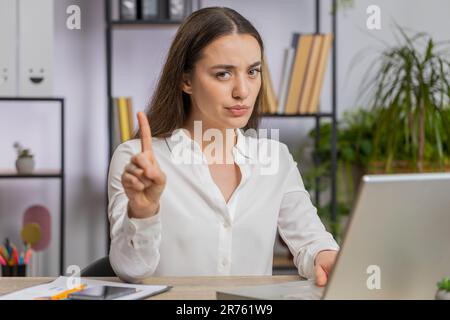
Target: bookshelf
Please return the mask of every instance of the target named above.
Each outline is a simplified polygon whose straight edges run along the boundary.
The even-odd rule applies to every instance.
[[[335,222],[337,217],[336,186],[337,152],[336,148],[337,140],[337,119],[336,62],[336,53],[337,23],[335,10],[330,10],[332,34],[333,34],[331,53],[331,111],[327,112],[299,114],[281,114],[263,113],[261,117],[270,118],[282,118],[313,119],[315,122],[315,148],[319,147],[320,137],[320,121],[323,119],[330,119],[332,124],[331,159],[331,170],[330,174],[331,184],[331,197],[330,201],[331,211],[331,221]],[[110,0],[105,0],[106,40],[106,59],[108,108],[107,113],[108,120],[109,152],[109,158],[110,160],[113,152],[112,111],[113,104],[112,85],[112,36],[113,30],[117,28],[131,30],[138,26],[152,27],[168,25],[177,25],[182,21],[146,20],[127,20],[121,21],[113,20],[111,15],[112,11]],[[315,34],[321,33],[320,24],[320,0],[315,0],[314,26]],[[314,205],[320,206],[320,190],[317,188],[314,195]],[[320,160],[315,156],[314,163],[316,166],[320,165]],[[196,0],[198,8],[202,8],[202,0]],[[110,240],[108,231],[107,246],[107,253],[109,250]],[[336,7],[336,0],[332,0],[331,5]],[[192,4],[195,0],[189,0],[193,9]],[[333,234],[336,234],[336,230],[331,230]],[[285,267],[292,267],[288,263]],[[319,181],[316,181],[316,185],[319,186]],[[284,261],[282,258],[275,261]],[[277,263],[278,267],[283,263]],[[108,218],[106,222],[108,225]]]
[[[60,108],[60,137],[61,141],[60,146],[60,154],[61,160],[60,169],[50,170],[36,170],[30,174],[19,174],[13,170],[4,170],[0,169],[0,179],[16,180],[18,179],[22,180],[27,179],[56,179],[60,181],[60,198],[59,203],[60,207],[59,212],[59,274],[64,275],[65,230],[65,182],[64,149],[64,134],[65,130],[64,125],[64,110],[65,102],[64,98],[54,97],[0,97],[0,103],[7,102],[43,102],[58,103]]]

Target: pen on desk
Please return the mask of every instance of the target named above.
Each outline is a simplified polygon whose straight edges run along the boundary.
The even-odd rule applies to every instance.
[[[55,295],[51,296],[51,300],[60,300],[68,298],[69,294],[83,290],[87,286],[84,284],[81,285],[75,288],[64,291]]]

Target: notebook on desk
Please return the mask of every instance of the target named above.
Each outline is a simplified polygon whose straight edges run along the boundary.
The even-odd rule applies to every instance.
[[[71,292],[69,285],[73,280],[68,277],[61,276],[51,282],[42,284],[13,292],[0,296],[0,300],[49,300],[53,297],[60,296],[57,300],[65,299],[64,292]],[[94,288],[100,286],[109,286],[131,288],[137,289],[133,293],[113,299],[114,300],[134,300],[143,299],[169,290],[172,287],[164,285],[140,285],[117,282],[96,280],[94,279],[80,278],[81,282],[80,285],[86,288]]]
[[[434,299],[437,289],[436,283],[448,275],[450,268],[450,233],[447,228],[450,224],[450,173],[367,175],[363,177],[356,204],[352,212],[340,252],[325,289],[318,288],[314,283],[300,281],[275,285],[238,288],[217,292],[218,299],[388,299]]]

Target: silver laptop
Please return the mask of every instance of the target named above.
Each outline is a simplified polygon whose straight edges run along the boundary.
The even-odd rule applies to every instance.
[[[443,276],[450,276],[450,173],[367,175],[363,177],[357,200],[353,209],[337,261],[325,288],[316,287],[313,281],[298,281],[272,285],[262,285],[224,290],[217,292],[217,299],[376,299],[433,299],[437,290],[437,283]]]

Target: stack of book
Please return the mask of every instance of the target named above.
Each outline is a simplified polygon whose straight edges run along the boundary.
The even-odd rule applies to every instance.
[[[324,76],[332,43],[332,34],[303,34],[295,33],[293,39],[291,47],[286,49],[285,54],[285,60],[282,77],[279,95],[279,101],[277,111],[280,114],[306,114],[319,112],[319,101],[324,79]]]
[[[113,120],[112,124],[113,126],[112,130],[113,134],[113,148],[115,149],[119,144],[128,140],[133,137],[134,125],[134,116],[132,104],[132,99],[129,97],[118,97],[114,98],[113,111]]]

